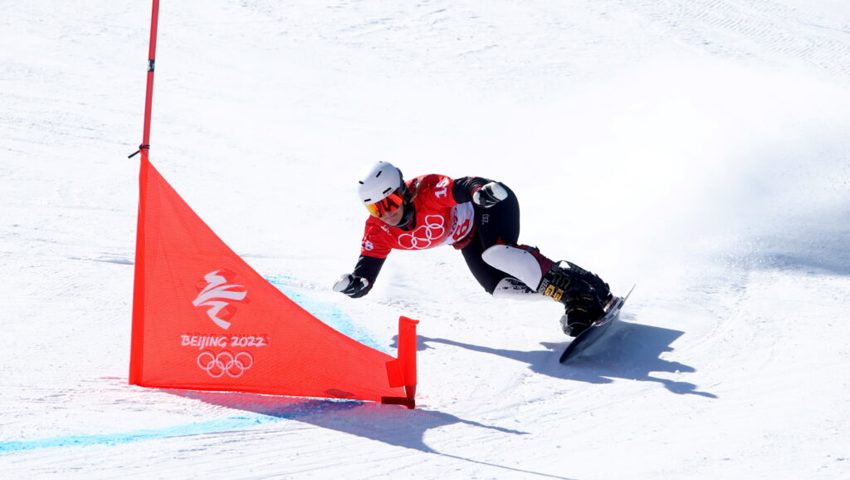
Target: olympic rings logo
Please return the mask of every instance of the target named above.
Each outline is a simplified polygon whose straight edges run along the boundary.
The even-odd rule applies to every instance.
[[[220,378],[226,375],[232,378],[240,378],[247,370],[253,366],[254,361],[252,355],[246,352],[240,352],[235,354],[225,351],[215,354],[208,351],[204,351],[199,354],[196,360],[197,365],[208,374],[211,378]]]
[[[432,241],[439,240],[445,235],[445,219],[439,215],[426,215],[424,219],[425,223],[417,228],[412,232],[399,235],[398,242],[400,247],[406,249],[426,249],[432,247]]]

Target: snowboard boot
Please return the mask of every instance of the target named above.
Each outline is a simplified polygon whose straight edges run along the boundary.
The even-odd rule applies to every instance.
[[[560,323],[561,327],[565,334],[569,336],[575,337],[581,334],[597,320],[603,316],[605,312],[603,308],[598,305],[595,300],[589,297],[575,298],[566,304],[565,309],[565,314],[561,316]]]
[[[564,262],[553,264],[544,276],[537,291],[565,305],[565,314],[561,319],[562,330],[569,336],[577,336],[585,330],[594,322],[604,315],[606,306],[612,298],[609,286],[596,275],[570,262]],[[565,263],[566,267],[561,265]]]

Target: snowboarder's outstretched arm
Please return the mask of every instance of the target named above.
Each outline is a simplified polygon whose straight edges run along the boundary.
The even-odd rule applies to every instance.
[[[386,258],[378,258],[361,255],[352,273],[344,274],[338,279],[333,288],[334,290],[345,294],[353,298],[358,298],[367,294],[371,290]]]

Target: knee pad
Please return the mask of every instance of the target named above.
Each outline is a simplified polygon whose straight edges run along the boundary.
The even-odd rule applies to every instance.
[[[517,247],[506,245],[494,245],[483,252],[481,256],[484,261],[489,265],[521,281],[531,289],[536,291],[542,278],[543,274],[540,264],[533,254],[526,250]]]

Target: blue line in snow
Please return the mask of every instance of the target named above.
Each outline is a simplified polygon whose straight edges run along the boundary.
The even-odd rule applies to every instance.
[[[28,440],[0,442],[0,454],[50,448],[102,445],[121,445],[140,441],[239,431],[266,424],[305,417],[330,411],[347,410],[362,405],[360,401],[312,400],[287,404],[277,409],[263,413],[252,413],[222,419],[155,429],[146,429],[124,432],[84,435],[70,435]]]
[[[280,419],[257,415],[245,417],[233,417],[220,420],[169,427],[158,429],[146,429],[126,432],[86,435],[72,435],[30,440],[0,442],[0,453],[16,452],[48,448],[100,445],[117,445],[131,443],[139,441],[215,433],[243,429],[272,421],[279,421]]]

